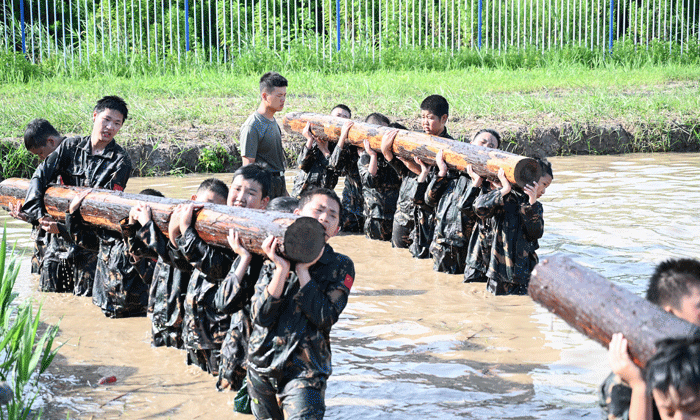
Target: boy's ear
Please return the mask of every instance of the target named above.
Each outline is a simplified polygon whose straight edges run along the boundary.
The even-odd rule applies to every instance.
[[[295,208],[297,209],[294,209],[293,214],[298,215],[299,215],[301,211],[299,208]]]
[[[445,125],[448,119],[448,114],[444,114],[441,118],[441,124]]]
[[[264,197],[263,198],[261,201],[261,209],[265,209],[267,206],[270,200],[270,197],[268,196]]]
[[[195,201],[197,201],[197,195],[195,194],[193,194],[190,199],[190,200]]]

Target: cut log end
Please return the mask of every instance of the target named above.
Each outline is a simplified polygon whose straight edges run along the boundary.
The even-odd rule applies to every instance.
[[[325,230],[319,221],[310,217],[300,217],[291,224],[287,229],[284,236],[284,254],[289,260],[305,263],[311,262],[319,255],[325,244]]]
[[[516,184],[522,188],[527,185],[539,180],[542,174],[542,171],[538,162],[534,159],[528,158],[519,160],[515,166],[514,173]]]

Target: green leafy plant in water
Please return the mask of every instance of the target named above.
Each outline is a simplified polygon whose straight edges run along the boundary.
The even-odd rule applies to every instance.
[[[4,227],[2,241],[0,245],[0,322],[0,379],[9,382],[13,390],[13,398],[7,405],[0,407],[0,419],[14,420],[19,419],[40,418],[42,413],[32,413],[31,408],[38,395],[38,391],[33,391],[37,387],[38,375],[46,371],[60,348],[52,349],[54,340],[58,331],[58,325],[48,326],[40,338],[38,333],[41,305],[35,314],[30,300],[17,305],[12,305],[18,295],[13,290],[21,265],[14,255],[6,266],[6,231]]]
[[[36,158],[23,146],[15,143],[5,142],[0,145],[0,178],[6,178],[17,177],[30,178],[36,166]]]
[[[203,148],[200,152],[197,165],[197,170],[200,172],[219,173],[224,171],[226,161],[228,157],[228,154],[225,148],[219,144],[210,148]]]

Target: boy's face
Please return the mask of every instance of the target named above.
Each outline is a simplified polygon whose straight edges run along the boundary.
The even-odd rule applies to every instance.
[[[696,284],[690,284],[688,288],[688,293],[682,296],[679,304],[679,308],[668,307],[664,308],[676,316],[695,325],[700,326],[700,287]]]
[[[319,221],[323,226],[325,230],[325,240],[327,241],[338,233],[340,227],[339,222],[340,209],[338,203],[331,198],[323,194],[315,194],[311,199],[301,210],[297,209],[294,213],[303,216],[313,217]]]
[[[350,117],[350,113],[346,110],[342,108],[336,107],[331,112],[331,116],[341,118],[349,119]]]
[[[94,111],[93,118],[94,123],[92,133],[93,142],[96,139],[99,143],[108,144],[116,135],[122,126],[124,120],[122,114],[118,111],[110,109],[105,109],[98,113]]]
[[[29,149],[30,153],[31,153],[39,157],[40,160],[42,161],[57,148],[61,141],[53,137],[50,137],[46,140],[46,144],[44,146],[35,148]]]
[[[226,199],[220,195],[210,190],[206,190],[197,193],[191,197],[192,200],[202,202],[214,204],[219,204],[223,205],[226,204]]]
[[[264,91],[262,93],[263,100],[269,108],[275,112],[279,112],[283,110],[286,98],[287,87],[275,87],[272,91],[268,92]]]
[[[697,391],[690,388],[683,388],[680,393],[671,385],[666,394],[657,389],[652,389],[652,394],[662,420],[700,420],[700,396]]]
[[[552,177],[547,174],[548,175],[544,175],[539,179],[538,183],[539,185],[537,193],[537,198],[539,198],[546,193],[546,189],[551,183],[553,179]]]
[[[257,181],[246,179],[242,175],[238,175],[234,179],[230,188],[227,204],[231,206],[241,207],[255,209],[264,209],[269,201],[269,197],[263,197],[262,186]]]
[[[444,130],[445,125],[447,121],[448,115],[446,114],[441,117],[439,117],[427,110],[421,110],[421,121],[422,127],[425,133],[436,136],[440,135]]]
[[[498,148],[498,141],[494,135],[488,132],[481,132],[470,144],[489,148]]]

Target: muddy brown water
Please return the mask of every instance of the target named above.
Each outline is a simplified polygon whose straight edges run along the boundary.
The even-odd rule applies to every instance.
[[[605,350],[538,306],[528,297],[495,297],[485,292],[483,284],[463,284],[460,277],[435,273],[429,260],[413,260],[407,251],[392,249],[388,243],[368,240],[356,234],[332,238],[334,248],[354,259],[357,275],[348,305],[332,333],[334,371],[327,388],[327,419],[455,419],[459,418],[528,419],[601,418],[595,389],[609,372]],[[556,178],[544,197],[545,229],[539,256],[562,252],[641,296],[655,264],[668,257],[698,257],[700,189],[700,154],[655,154],[614,156],[551,158]],[[42,321],[60,324],[60,342],[65,343],[42,381],[41,401],[47,418],[111,419],[116,418],[165,419],[253,418],[232,412],[233,394],[216,392],[213,378],[195,368],[186,366],[181,350],[151,347],[148,318],[106,319],[88,298],[36,292],[37,280],[29,275],[26,257],[18,287],[21,297],[43,302]],[[132,178],[126,191],[135,192],[147,187],[161,190],[167,197],[188,198],[206,176]],[[30,243],[26,225],[9,219],[2,213],[11,240],[26,248]],[[95,386],[101,377],[114,375],[115,384]],[[218,174],[228,183],[232,175]]]

